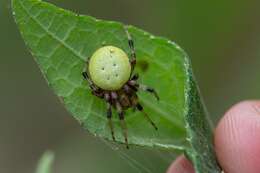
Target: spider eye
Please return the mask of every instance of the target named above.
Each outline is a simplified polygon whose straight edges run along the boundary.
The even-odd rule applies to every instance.
[[[90,75],[90,77],[94,83],[96,85],[101,88],[105,90],[117,90],[119,89],[129,80],[131,72],[131,67],[128,56],[127,55],[123,50],[117,47],[113,46],[104,46],[95,51],[91,58],[90,58],[88,67]]]

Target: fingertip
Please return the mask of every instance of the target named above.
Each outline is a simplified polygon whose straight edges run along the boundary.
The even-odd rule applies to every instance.
[[[195,172],[192,165],[189,160],[186,159],[184,155],[182,155],[178,157],[169,168],[168,167],[167,173],[195,173]]]
[[[215,134],[215,141],[216,153],[220,164],[225,171],[231,173],[243,172],[254,173],[259,173],[260,171],[260,133],[260,101],[246,101],[238,104],[232,107],[225,115],[220,121],[216,129]]]

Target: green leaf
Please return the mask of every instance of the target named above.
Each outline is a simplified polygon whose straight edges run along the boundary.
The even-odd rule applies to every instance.
[[[51,173],[51,167],[53,163],[54,159],[54,153],[50,151],[46,151],[43,155],[39,161],[37,166],[36,173]]]
[[[137,56],[137,65],[136,72],[140,73],[140,78],[139,82],[150,86],[156,89],[160,97],[159,103],[151,95],[142,92],[138,92],[139,99],[145,110],[157,125],[159,130],[155,131],[152,126],[148,123],[142,113],[137,111],[127,110],[126,115],[126,119],[129,143],[135,145],[149,147],[155,147],[170,150],[175,149],[184,151],[193,162],[197,172],[204,173],[215,173],[220,172],[214,153],[212,143],[212,132],[194,80],[190,63],[186,54],[181,48],[174,43],[166,39],[154,36],[133,26],[129,26],[129,31],[133,38],[135,44]],[[98,20],[92,17],[79,15],[38,0],[13,0],[12,5],[15,18],[25,42],[30,49],[49,85],[59,97],[73,117],[77,119],[83,127],[95,135],[111,140],[111,136],[106,117],[106,105],[104,101],[92,95],[86,82],[81,75],[85,62],[94,52],[104,44],[118,47],[130,54],[126,35],[123,24],[116,22]],[[115,135],[118,142],[124,142],[120,125],[115,110],[114,112],[113,121],[115,128]]]

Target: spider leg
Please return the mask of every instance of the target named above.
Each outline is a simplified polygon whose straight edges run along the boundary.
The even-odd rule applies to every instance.
[[[90,79],[87,72],[82,72],[82,74],[85,80],[87,80],[91,89],[94,90],[96,90],[96,86],[94,84]]]
[[[111,135],[114,142],[115,141],[114,130],[113,124],[112,122],[112,118],[111,120],[112,116],[112,107],[111,103],[112,99],[111,101],[111,95],[110,97],[109,93],[104,93],[104,99],[106,100],[107,104],[107,115],[108,123],[111,131]]]
[[[129,80],[127,84],[134,90],[137,91],[139,89],[143,90],[144,91],[148,92],[154,95],[157,100],[159,101],[159,96],[156,91],[152,88],[142,84],[138,84],[136,80]]]
[[[136,106],[137,110],[138,110],[143,113],[145,117],[155,129],[156,130],[158,130],[157,126],[155,124],[146,113],[147,112],[144,112],[142,105],[139,103],[137,103]]]
[[[160,100],[158,95],[156,91],[152,88],[142,84],[138,84],[138,88],[142,90],[150,93],[154,95],[155,98],[159,101]]]
[[[139,75],[137,73],[135,74],[131,77],[132,78],[130,79],[135,81],[139,79]]]
[[[88,73],[86,72],[82,72],[82,74],[85,80],[87,80],[89,84],[89,86],[92,91],[91,93],[96,96],[100,98],[103,98],[104,96],[104,92],[101,91],[103,90],[101,90],[97,87],[95,85],[90,79],[88,76]]]
[[[114,127],[112,121],[112,108],[111,104],[107,102],[107,117],[109,125],[111,131],[111,135],[114,142],[115,140],[114,131]]]
[[[134,74],[127,83],[126,85],[130,87],[130,88],[136,92],[138,91],[138,85],[137,81],[139,77],[139,75],[138,74]]]
[[[128,39],[128,43],[130,48],[131,54],[131,59],[130,61],[131,65],[132,69],[131,67],[132,71],[133,71],[136,64],[136,56],[134,44],[133,40],[129,32],[128,33],[128,28],[127,26],[123,27],[125,28],[125,31]]]
[[[127,134],[127,128],[124,118],[124,112],[122,108],[122,107],[118,101],[116,103],[116,108],[119,116],[121,128],[122,128],[125,141],[126,147],[128,150],[129,148]]]
[[[87,80],[91,89],[95,92],[96,91],[98,91],[98,87],[95,86],[95,85],[90,78],[89,75],[88,69],[87,69],[89,61],[88,63],[88,59],[86,62],[87,65],[85,66],[83,71],[82,74],[85,80]]]

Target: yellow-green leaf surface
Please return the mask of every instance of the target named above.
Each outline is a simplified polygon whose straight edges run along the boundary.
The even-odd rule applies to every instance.
[[[191,67],[188,59],[184,51],[178,46],[169,40],[154,36],[142,30],[129,25],[129,31],[133,38],[135,44],[137,56],[137,65],[136,72],[140,73],[140,78],[139,82],[150,86],[156,89],[160,97],[159,102],[150,95],[146,93],[138,92],[139,98],[145,110],[157,125],[159,130],[155,131],[153,127],[148,123],[143,114],[137,111],[127,110],[126,115],[126,119],[129,143],[133,145],[162,148],[168,150],[177,149],[185,151],[188,156],[193,162],[197,172],[206,173],[220,172],[212,147],[211,137],[212,133],[193,77]],[[89,89],[87,82],[83,80],[81,73],[85,65],[85,61],[99,48],[103,45],[112,45],[121,48],[130,55],[126,34],[122,23],[100,20],[87,16],[79,15],[74,13],[57,7],[48,3],[37,0],[12,0],[12,6],[16,22],[26,43],[39,66],[49,85],[63,102],[65,106],[74,118],[78,120],[83,127],[95,135],[111,140],[111,136],[106,117],[106,105],[104,101],[92,95]],[[113,118],[113,122],[115,126],[115,135],[118,142],[124,142],[122,133],[116,112],[114,111]]]

